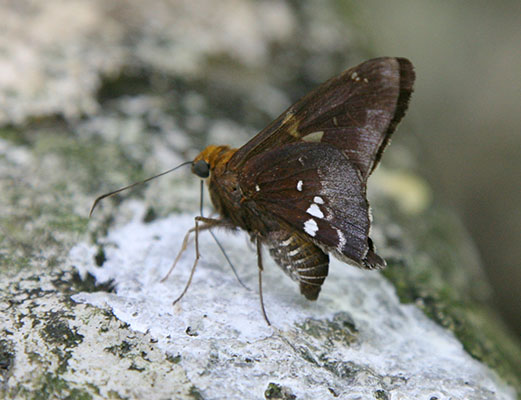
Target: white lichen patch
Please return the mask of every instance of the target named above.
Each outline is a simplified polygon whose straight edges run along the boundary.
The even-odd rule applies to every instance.
[[[89,244],[80,244],[71,251],[70,260],[83,273],[88,271],[100,280],[115,279],[116,293],[83,293],[73,296],[74,300],[112,309],[115,315],[136,331],[147,332],[158,341],[157,345],[165,351],[180,356],[180,363],[192,383],[210,398],[262,398],[268,383],[276,376],[277,383],[288,387],[298,399],[332,399],[331,388],[343,398],[373,398],[374,388],[382,386],[391,398],[407,398],[514,399],[513,391],[501,383],[492,371],[468,355],[454,336],[431,321],[415,305],[401,305],[391,284],[378,273],[350,267],[331,257],[330,271],[317,302],[308,302],[299,293],[298,286],[281,271],[268,256],[264,257],[263,285],[265,306],[273,327],[268,327],[262,316],[256,291],[248,291],[238,284],[210,235],[203,231],[200,236],[201,259],[191,286],[183,299],[173,307],[172,302],[179,294],[187,280],[194,257],[194,247],[191,243],[167,282],[160,282],[175,256],[185,233],[193,224],[193,216],[174,216],[147,224],[140,222],[143,210],[139,209],[135,220],[110,232],[106,240],[106,260],[102,267],[95,266],[93,258],[97,248]],[[245,250],[243,235],[234,235],[216,231],[243,281],[251,288],[257,288],[256,252]],[[311,319],[328,331],[329,321],[339,315],[348,316],[356,328],[356,345],[313,336],[306,332],[306,319]],[[348,380],[325,366],[326,361],[328,366],[349,367],[354,375]],[[311,218],[309,225],[310,232],[317,232]],[[327,360],[321,360],[326,350]]]

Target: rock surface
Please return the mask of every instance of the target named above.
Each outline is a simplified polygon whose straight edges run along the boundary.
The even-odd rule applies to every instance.
[[[480,271],[476,253],[454,215],[433,203],[427,185],[411,172],[414,162],[403,144],[394,143],[384,157],[390,167],[380,169],[370,181],[375,218],[374,239],[390,266],[384,273],[361,271],[334,260],[318,303],[303,300],[294,284],[265,256],[264,301],[273,327],[266,326],[258,304],[256,258],[243,233],[216,232],[249,290],[238,284],[210,235],[201,235],[202,258],[188,293],[174,308],[171,304],[187,280],[194,252],[192,243],[168,281],[161,282],[198,210],[198,181],[183,171],[136,192],[133,200],[105,201],[90,222],[86,216],[95,195],[153,174],[192,157],[207,143],[242,144],[307,89],[366,56],[350,9],[338,9],[335,2],[301,2],[291,5],[281,2],[211,1],[68,1],[2,3],[0,7],[6,23],[1,36],[0,77],[0,200],[1,204],[0,391],[7,398],[131,398],[408,399],[515,399],[521,373],[521,352],[487,305],[487,286]],[[408,129],[405,124],[398,133],[405,136]]]
[[[158,340],[157,346],[168,354],[178,357],[191,382],[208,398],[261,398],[270,381],[285,387],[297,398],[322,399],[339,397],[349,399],[389,396],[399,398],[459,398],[463,399],[510,398],[513,392],[501,385],[494,373],[468,355],[455,337],[431,321],[416,306],[401,304],[394,288],[381,274],[349,267],[336,260],[331,263],[331,272],[318,302],[312,303],[299,296],[296,285],[284,276],[273,262],[266,262],[264,303],[274,327],[269,327],[262,317],[257,294],[241,287],[230,272],[209,235],[201,236],[202,260],[191,287],[184,298],[174,308],[171,303],[180,293],[191,267],[194,254],[192,247],[165,283],[160,282],[175,257],[178,246],[172,246],[172,238],[181,238],[193,224],[193,216],[174,216],[149,223],[143,223],[143,209],[134,211],[135,219],[108,234],[106,260],[101,268],[95,265],[96,246],[81,244],[71,250],[71,261],[83,273],[92,273],[98,282],[112,281],[117,286],[117,294],[101,292],[75,294],[72,300],[111,309],[117,318],[129,324],[131,329],[148,334]],[[247,250],[246,235],[218,234],[248,287],[256,288],[256,252]]]

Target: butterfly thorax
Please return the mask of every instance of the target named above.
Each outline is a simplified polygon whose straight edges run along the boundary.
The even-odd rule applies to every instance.
[[[204,160],[210,167],[210,171],[220,170],[224,168],[229,160],[237,150],[228,146],[224,146],[209,145],[195,157],[193,161],[195,163],[200,160]]]
[[[239,181],[239,171],[229,165],[229,160],[238,150],[227,146],[215,146],[211,145],[202,151],[193,161],[204,160],[209,166],[210,174],[207,180],[208,188],[211,200],[216,210],[220,215],[222,219],[226,220],[236,227],[244,229],[254,236],[264,236],[263,233],[272,228],[271,224],[279,226],[276,222],[265,218],[259,218],[260,213],[255,204],[242,190]]]

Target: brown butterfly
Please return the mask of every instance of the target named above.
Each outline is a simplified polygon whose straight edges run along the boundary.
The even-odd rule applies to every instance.
[[[412,91],[415,75],[411,62],[403,58],[376,58],[358,65],[327,81],[294,104],[268,126],[239,149],[222,146],[208,146],[191,163],[193,173],[206,180],[211,199],[219,215],[218,219],[196,217],[195,227],[188,232],[174,266],[187,243],[190,233],[195,232],[196,257],[188,283],[176,302],[184,295],[190,283],[199,257],[197,232],[217,227],[246,230],[257,247],[260,295],[263,314],[269,325],[262,301],[262,245],[266,246],[274,260],[290,278],[298,282],[302,294],[309,300],[316,300],[328,272],[329,253],[350,264],[367,269],[383,268],[387,263],[376,253],[369,235],[370,225],[369,205],[366,196],[367,179],[378,163],[397,125],[405,114]],[[118,191],[99,197],[96,201]]]

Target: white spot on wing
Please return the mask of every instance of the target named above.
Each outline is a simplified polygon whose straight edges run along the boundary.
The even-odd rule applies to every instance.
[[[311,219],[308,219],[304,224],[304,231],[309,235],[313,237],[315,236],[317,231],[318,231],[318,226],[315,220]]]
[[[315,196],[313,200],[315,202],[313,203],[320,204],[324,204],[324,202],[323,198],[319,196]]]
[[[255,188],[258,193],[260,190],[260,189],[259,185],[255,185]]]
[[[340,229],[336,228],[335,229],[337,233],[338,237],[337,251],[342,252],[343,249],[346,243],[346,239],[343,233]]]
[[[368,210],[369,224],[370,222],[368,235],[370,235],[372,234],[372,230],[373,224],[372,226],[373,219],[372,210],[369,206]]]
[[[355,80],[358,76],[357,72],[356,71],[352,73],[350,77],[351,77],[352,80]]]
[[[309,205],[311,206],[305,211],[309,214],[319,218],[323,218],[325,216],[317,205],[317,204],[312,203],[314,204]]]
[[[297,189],[298,191],[302,191],[303,183],[302,179],[301,181],[300,179],[297,184]]]
[[[302,140],[308,142],[320,142],[324,134],[324,131],[318,131],[305,135],[307,136],[302,137]]]

